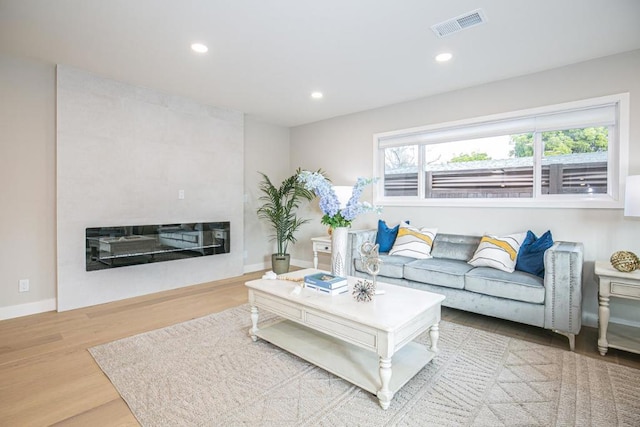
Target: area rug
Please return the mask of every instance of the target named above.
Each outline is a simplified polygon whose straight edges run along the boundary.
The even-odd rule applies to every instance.
[[[247,304],[216,314],[91,348],[90,352],[143,426],[502,426],[640,426],[640,371],[569,352],[443,321],[440,326],[440,354],[396,394],[388,410],[381,410],[376,397],[266,342],[253,342],[248,336],[250,312]],[[427,333],[416,339],[426,344],[430,341]],[[263,321],[274,321],[265,315]]]

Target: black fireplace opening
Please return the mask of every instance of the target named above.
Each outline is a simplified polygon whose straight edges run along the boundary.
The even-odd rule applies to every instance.
[[[179,223],[155,225],[117,226],[86,228],[86,271],[91,271],[157,262],[161,262],[189,258],[230,253],[230,222],[219,222]]]

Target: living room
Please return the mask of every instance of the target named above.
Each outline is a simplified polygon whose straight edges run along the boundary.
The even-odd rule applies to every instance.
[[[637,1],[619,1],[615,9],[607,1],[590,1],[591,10],[576,0],[552,12],[549,28],[579,14],[601,32],[577,44],[569,30],[566,39],[539,41],[530,61],[511,55],[522,63],[545,59],[545,49],[557,49],[553,66],[530,65],[511,74],[482,75],[484,64],[473,64],[475,75],[461,86],[451,81],[470,73],[463,68],[462,48],[473,51],[475,34],[507,23],[499,19],[506,2],[458,2],[421,21],[423,36],[432,46],[452,48],[455,57],[449,64],[436,64],[424,78],[437,85],[414,88],[415,95],[406,95],[404,74],[372,77],[368,91],[383,90],[374,84],[393,79],[405,93],[389,102],[368,101],[365,89],[358,88],[367,107],[350,108],[349,99],[342,99],[340,108],[330,109],[332,96],[356,97],[338,84],[333,88],[313,87],[322,77],[305,78],[309,90],[323,90],[326,96],[317,102],[306,93],[266,92],[257,111],[274,110],[271,117],[239,108],[241,104],[209,103],[174,85],[162,86],[161,69],[126,79],[124,71],[97,69],[91,57],[100,55],[141,67],[143,60],[104,48],[92,53],[73,52],[75,43],[64,35],[65,12],[78,5],[64,1],[47,25],[47,9],[41,2],[0,2],[0,112],[3,140],[0,158],[3,190],[0,305],[1,320],[104,303],[234,277],[269,269],[273,243],[269,239],[270,230],[257,218],[259,170],[278,181],[299,167],[325,170],[335,183],[350,184],[359,176],[373,177],[373,136],[380,133],[451,122],[626,93],[629,97],[627,153],[622,153],[628,175],[640,175],[640,108],[636,99],[640,91],[640,36],[633,20],[639,15]],[[615,208],[484,206],[384,206],[382,215],[361,215],[352,225],[353,229],[374,228],[379,217],[394,225],[408,219],[418,227],[434,226],[443,232],[480,235],[485,233],[505,234],[532,229],[538,234],[551,229],[555,240],[584,243],[583,298],[583,324],[594,329],[598,327],[598,279],[594,272],[595,261],[607,261],[615,251],[628,250],[638,253],[639,221],[624,215],[620,197]],[[73,132],[104,130],[105,116],[78,119],[68,134],[69,108],[78,107],[78,80],[113,88],[123,100],[135,91],[198,108],[211,105],[220,121],[202,132],[216,132],[215,151],[195,144],[196,155],[183,156],[167,148],[158,151],[152,143],[164,115],[150,107],[135,110],[153,118],[158,128],[145,122],[141,133],[146,145],[136,147],[134,139],[91,141],[94,148],[106,141],[115,151],[82,149],[82,142],[68,138]],[[153,224],[201,221],[231,221],[231,254],[101,272],[84,272],[83,234],[86,227]],[[402,63],[401,48],[391,49],[379,57],[374,44],[361,43],[364,65],[348,67],[352,47],[328,42],[335,51],[344,48],[332,73],[355,75],[365,74],[381,61]],[[327,235],[316,202],[302,208],[301,215],[312,219],[297,235],[298,241],[291,249],[292,263],[299,267],[312,267],[312,237]],[[479,7],[486,11],[487,23],[448,38],[438,39],[429,26]],[[181,56],[190,67],[181,78],[189,83],[219,77],[207,67],[218,53],[212,45],[208,57],[193,57],[187,46]],[[618,300],[612,314],[612,322],[640,325],[637,301]],[[172,143],[186,145],[194,122],[171,116],[167,123],[178,123]],[[287,121],[278,111],[298,96],[308,103]],[[384,9],[376,10],[357,27],[388,24]],[[119,155],[123,164],[104,181],[100,166],[114,163]],[[517,6],[511,19],[523,18],[537,6]],[[241,98],[248,96],[239,89],[219,86],[215,89]],[[87,14],[94,22],[103,10],[92,3]],[[316,5],[312,10],[327,20],[331,13]],[[19,281],[29,279],[29,292],[19,292]],[[345,7],[345,16],[356,16],[356,5]],[[74,78],[61,88],[60,75]],[[58,51],[47,45],[55,41],[65,48]],[[362,198],[373,202],[373,192],[367,190]],[[73,62],[75,56],[87,56],[87,62]],[[430,59],[435,53],[426,50],[419,53]],[[70,25],[81,27],[69,13]],[[286,14],[280,8],[267,16]],[[256,13],[249,22],[254,25],[260,16]],[[258,58],[261,52],[245,45]],[[616,39],[615,48],[603,42]],[[106,132],[116,133],[118,122]],[[141,162],[155,167],[136,167]]]

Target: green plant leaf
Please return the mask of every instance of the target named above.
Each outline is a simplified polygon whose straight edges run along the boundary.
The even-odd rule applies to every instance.
[[[277,255],[283,255],[288,253],[288,244],[296,242],[295,232],[310,220],[297,218],[296,212],[302,202],[312,200],[315,196],[313,192],[305,189],[303,184],[298,181],[298,174],[302,171],[298,167],[295,174],[283,180],[277,188],[267,175],[261,172],[262,180],[259,184],[259,189],[262,193],[258,200],[263,203],[257,210],[258,217],[268,223],[273,228],[273,234],[269,237],[277,242]]]

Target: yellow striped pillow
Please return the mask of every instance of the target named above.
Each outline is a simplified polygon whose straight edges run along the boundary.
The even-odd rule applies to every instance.
[[[433,245],[433,241],[437,233],[437,228],[423,228],[419,229],[403,222],[400,225],[396,239],[388,255],[399,255],[421,259],[431,258],[431,249]]]
[[[517,260],[517,256],[520,248],[526,236],[526,232],[508,235],[503,237],[488,235],[484,235],[481,240],[472,258],[468,263],[476,267],[484,266],[493,268],[508,272],[514,272]]]

